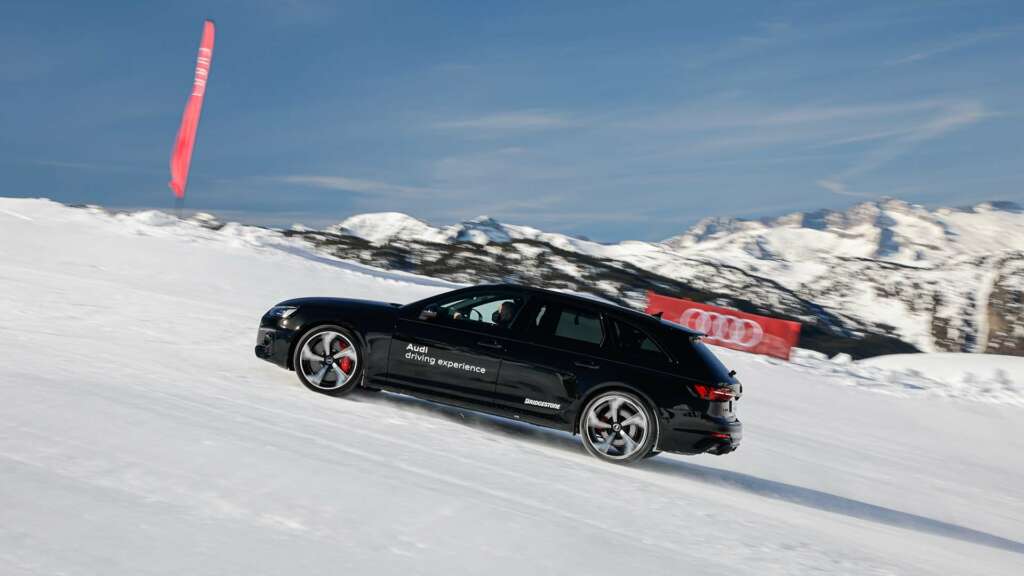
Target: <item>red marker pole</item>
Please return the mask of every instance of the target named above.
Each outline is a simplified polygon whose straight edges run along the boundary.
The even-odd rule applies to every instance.
[[[208,81],[214,46],[215,26],[213,20],[206,20],[197,57],[192,91],[186,104],[181,123],[172,151],[170,162],[170,172],[171,178],[169,185],[176,198],[176,207],[180,218],[182,209],[196,135],[201,113],[204,95]]]

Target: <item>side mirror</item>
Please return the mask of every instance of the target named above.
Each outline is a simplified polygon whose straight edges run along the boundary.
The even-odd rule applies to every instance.
[[[428,321],[436,319],[438,317],[439,311],[438,307],[435,305],[428,305],[421,310],[419,316],[419,320]]]

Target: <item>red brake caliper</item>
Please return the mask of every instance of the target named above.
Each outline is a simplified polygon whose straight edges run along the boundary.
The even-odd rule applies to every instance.
[[[339,362],[339,366],[342,371],[346,374],[350,374],[353,366],[353,362],[351,358],[346,356],[342,358]]]

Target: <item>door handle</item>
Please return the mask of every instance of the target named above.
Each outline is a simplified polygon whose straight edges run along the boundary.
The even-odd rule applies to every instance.
[[[595,362],[587,360],[579,360],[574,362],[575,365],[581,367],[591,369],[596,369],[601,368],[599,364]]]
[[[477,343],[480,346],[492,349],[499,350],[504,350],[504,346],[498,342],[492,340],[490,341],[481,341]]]

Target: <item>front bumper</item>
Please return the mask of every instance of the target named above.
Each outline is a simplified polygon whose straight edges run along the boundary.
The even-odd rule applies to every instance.
[[[281,367],[290,369],[290,354],[294,331],[268,323],[265,319],[258,331],[257,342],[254,351],[257,357],[275,364]]]
[[[739,446],[742,439],[742,424],[738,419],[726,420],[704,416],[700,417],[688,418],[682,421],[667,423],[663,421],[657,449],[664,451],[685,454],[699,454],[706,453],[721,455],[735,451]]]

